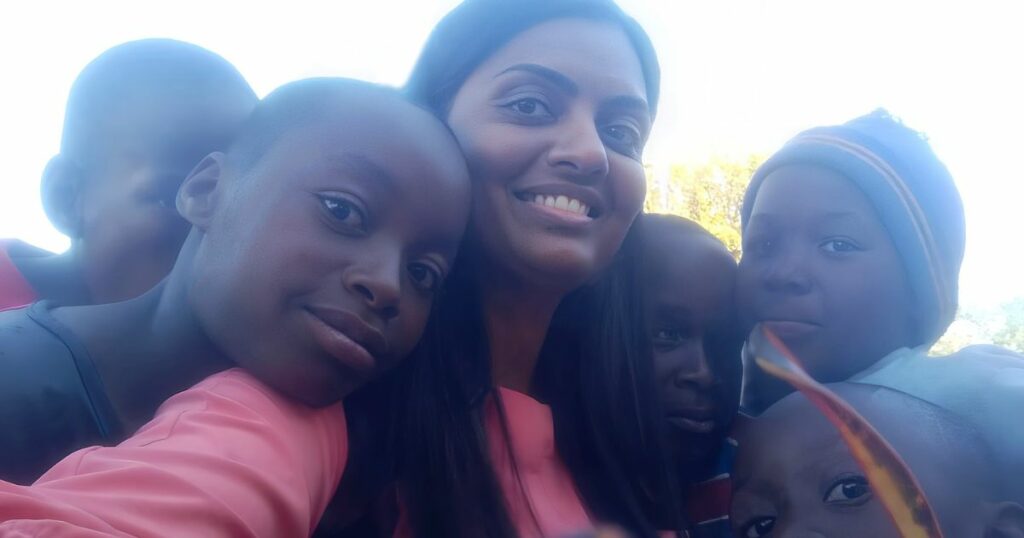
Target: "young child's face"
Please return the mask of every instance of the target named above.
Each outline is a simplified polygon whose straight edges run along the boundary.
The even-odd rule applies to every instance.
[[[131,298],[151,288],[168,273],[188,230],[188,225],[175,210],[175,197],[179,186],[194,166],[208,153],[227,148],[235,132],[251,111],[255,101],[255,97],[226,95],[194,96],[170,95],[140,97],[138,103],[126,103],[110,122],[112,126],[105,131],[91,162],[83,164],[80,237],[77,242],[86,268],[118,268],[106,280],[101,290],[93,290],[95,302],[109,302]],[[86,275],[91,283],[104,275]]]
[[[194,284],[190,294],[207,335],[232,359],[275,388],[312,406],[334,402],[406,356],[420,337],[437,290],[451,267],[469,212],[469,185],[465,164],[454,140],[431,115],[393,97],[357,95],[327,119],[286,131],[248,171],[225,170],[217,210],[206,227],[196,255]],[[190,191],[192,181],[206,173],[199,169],[184,185],[182,197]]]
[[[645,227],[648,264],[648,276],[645,281],[650,311],[649,319],[658,384],[667,414],[673,453],[696,465],[702,464],[718,447],[737,410],[741,375],[740,350],[744,339],[735,316],[734,297],[736,262],[722,245],[699,232],[668,226]]]
[[[896,538],[900,536],[837,431],[809,401],[798,393],[783,399],[756,419],[743,419],[734,432],[739,444],[734,474],[734,490],[731,517],[735,535],[739,538],[804,536]],[[944,425],[937,419],[911,411],[917,403],[893,392],[883,398],[870,394],[872,389],[844,390],[834,386],[837,392],[873,424],[899,452],[911,468],[938,516],[946,536],[981,537],[990,513],[981,501],[983,494],[964,473],[978,472],[985,464],[984,455],[967,452],[959,442],[943,432]]]
[[[787,344],[813,376],[825,382],[844,380],[898,348],[915,344],[910,293],[906,274],[895,246],[867,197],[846,178],[828,169],[809,165],[782,166],[767,176],[759,189],[744,234],[744,251],[739,267],[738,300],[745,323],[763,322]]]

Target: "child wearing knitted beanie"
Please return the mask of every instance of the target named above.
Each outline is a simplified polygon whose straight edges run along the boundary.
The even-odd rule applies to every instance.
[[[738,298],[741,315],[750,326],[759,323],[776,334],[792,350],[810,374],[823,384],[849,380],[897,389],[954,412],[970,420],[992,446],[1007,476],[1024,476],[1024,428],[1020,428],[1020,410],[1024,409],[1024,357],[994,346],[970,346],[948,357],[928,357],[928,349],[944,332],[955,316],[958,296],[958,278],[965,242],[963,206],[951,175],[921,134],[907,127],[881,109],[841,125],[812,128],[794,137],[754,174],[742,205],[743,253],[738,272]],[[743,410],[755,415],[793,390],[785,383],[748,364],[743,395]],[[1024,501],[1024,485],[1014,480],[1014,499]]]

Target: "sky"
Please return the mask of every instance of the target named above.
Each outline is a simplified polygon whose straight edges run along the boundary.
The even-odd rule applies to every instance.
[[[1024,32],[1018,31],[1024,8],[1010,1],[811,0],[620,0],[620,4],[647,29],[658,51],[663,71],[662,103],[644,159],[656,169],[673,163],[699,161],[714,155],[738,156],[771,152],[796,133],[814,125],[837,123],[883,106],[924,133],[954,175],[964,200],[968,224],[966,257],[961,277],[961,303],[970,307],[989,307],[1024,295],[1024,250],[1018,248],[1024,180]],[[261,96],[287,81],[312,76],[346,76],[397,85],[403,82],[433,24],[458,2],[454,0],[410,0],[249,2],[208,0],[142,1],[91,0],[20,2],[7,6],[0,27],[0,66],[5,71],[0,90],[0,147],[4,168],[0,181],[0,237],[16,237],[58,252],[69,244],[45,219],[38,198],[39,177],[47,160],[58,151],[64,101],[77,72],[104,49],[132,39],[167,36],[207,47],[234,63]]]

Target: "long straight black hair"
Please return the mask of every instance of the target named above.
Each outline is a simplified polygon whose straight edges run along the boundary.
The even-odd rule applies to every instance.
[[[640,536],[653,536],[657,528],[679,529],[682,525],[681,503],[662,433],[662,415],[655,388],[650,342],[646,334],[640,282],[640,234],[634,226],[608,268],[596,281],[568,294],[556,310],[532,381],[541,399],[551,406],[558,452],[571,473],[588,511],[596,520],[615,523]],[[482,308],[474,277],[479,268],[467,244],[439,299],[419,347],[395,374],[402,411],[394,414],[398,487],[409,525],[417,536],[474,537],[510,537],[516,534],[489,458],[483,412],[488,397],[496,400],[501,413],[500,395],[492,386],[489,353]],[[516,35],[537,24],[558,18],[582,18],[610,22],[622,28],[634,47],[642,67],[652,116],[657,105],[660,74],[654,49],[646,33],[611,0],[465,0],[439,23],[427,42],[405,88],[411,99],[446,119],[452,100],[468,76],[486,59]]]

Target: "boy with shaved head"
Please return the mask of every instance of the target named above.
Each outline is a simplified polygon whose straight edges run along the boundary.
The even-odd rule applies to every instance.
[[[179,185],[194,165],[209,152],[225,150],[258,99],[240,73],[222,57],[195,45],[167,39],[147,39],[114,46],[91,62],[78,76],[68,98],[59,153],[46,166],[40,186],[45,213],[56,228],[71,239],[70,249],[57,256],[14,240],[0,241],[0,310],[44,299],[64,304],[99,304],[129,299],[149,289],[168,273],[189,228],[175,210],[174,199]]]
[[[406,101],[396,90],[344,79],[315,79],[293,82],[272,93],[258,105],[227,154],[215,151],[198,162],[177,194],[176,208],[192,227],[169,277],[137,299],[104,305],[54,307],[45,303],[0,313],[0,479],[28,484],[63,457],[82,446],[116,444],[147,421],[168,397],[219,371],[239,365],[271,388],[254,387],[246,375],[241,392],[279,409],[274,391],[315,408],[332,404],[397,363],[419,339],[436,293],[451,266],[468,216],[469,186],[465,162],[453,137],[436,117]],[[193,433],[188,420],[169,410],[163,428],[145,430],[161,442],[178,427]],[[218,435],[231,436],[230,419],[219,413],[213,438],[185,447],[221,449]],[[152,485],[157,492],[174,488],[164,479]],[[201,397],[198,409],[223,409],[209,402]],[[288,404],[288,417],[310,415]],[[134,500],[142,482],[127,480]],[[75,473],[88,467],[76,462],[65,467]],[[169,465],[188,465],[195,459],[172,459]],[[320,471],[329,494],[335,484]],[[161,535],[204,535],[191,532],[167,532]],[[224,385],[239,386],[237,373]],[[179,484],[185,470],[170,473]],[[240,429],[252,434],[248,417]],[[121,510],[118,517],[131,517],[133,510]],[[338,467],[336,458],[320,469]],[[25,515],[7,512],[0,520]]]
[[[739,447],[734,475],[734,498],[731,512],[735,536],[745,538],[798,536],[859,537],[896,537],[900,536],[834,426],[801,393],[794,393],[772,406],[758,418],[742,421],[736,431]],[[1007,538],[1024,536],[1024,509],[1011,499],[999,479],[1003,477],[982,437],[965,419],[922,399],[885,387],[847,382],[830,387],[865,417],[898,452],[915,475],[938,518],[945,536],[952,538]]]

